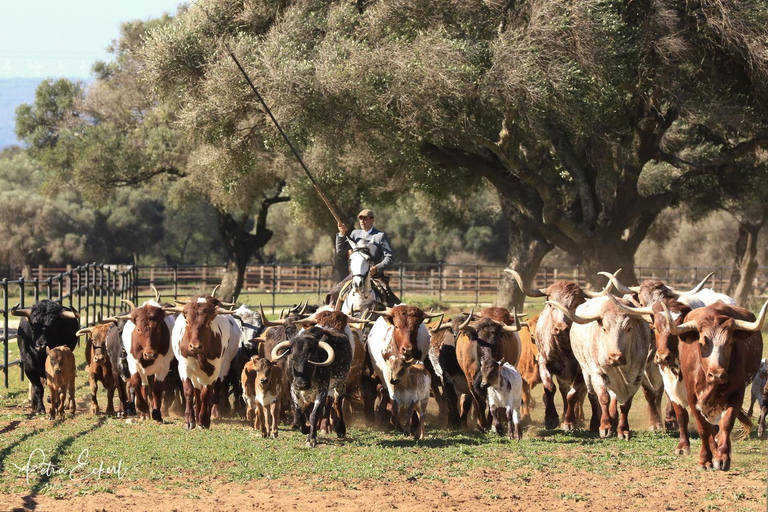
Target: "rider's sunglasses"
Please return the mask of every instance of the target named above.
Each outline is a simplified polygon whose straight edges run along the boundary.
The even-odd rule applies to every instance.
[[[361,220],[373,218],[371,217],[361,216],[357,218],[359,219],[357,220]]]

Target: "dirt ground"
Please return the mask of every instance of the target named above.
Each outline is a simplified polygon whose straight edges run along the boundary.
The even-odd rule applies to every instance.
[[[4,508],[41,511],[103,511],[124,510],[161,512],[203,510],[222,512],[265,507],[272,511],[333,509],[347,511],[402,510],[410,511],[439,510],[570,510],[580,511],[657,510],[766,510],[765,481],[744,476],[737,471],[721,472],[637,470],[620,471],[614,476],[606,478],[577,471],[553,474],[533,471],[503,472],[480,470],[467,477],[449,479],[445,481],[430,480],[382,482],[364,481],[354,484],[329,484],[325,487],[317,487],[305,481],[293,479],[263,480],[240,484],[217,482],[215,476],[195,494],[175,495],[146,483],[117,484],[109,494],[101,493],[62,499],[41,495],[0,495]],[[627,491],[617,492],[622,486]],[[141,484],[143,491],[135,490]]]

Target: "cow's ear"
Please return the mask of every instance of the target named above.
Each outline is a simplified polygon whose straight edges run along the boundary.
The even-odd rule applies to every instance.
[[[46,346],[46,354],[50,354],[51,349],[50,348],[49,346]]]
[[[745,341],[753,337],[755,333],[754,331],[733,330],[733,338],[734,342],[740,343]],[[760,334],[758,331],[758,335]]]
[[[381,315],[387,323],[387,324],[392,325],[393,323],[393,316],[391,315]]]

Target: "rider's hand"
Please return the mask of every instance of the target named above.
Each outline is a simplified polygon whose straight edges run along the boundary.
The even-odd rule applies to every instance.
[[[346,236],[347,234],[347,229],[344,223],[339,222],[338,225],[339,234],[342,236]]]
[[[369,270],[372,276],[375,276],[378,272],[377,266],[376,265],[372,265]]]

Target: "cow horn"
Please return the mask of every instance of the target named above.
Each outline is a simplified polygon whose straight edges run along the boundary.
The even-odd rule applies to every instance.
[[[703,288],[706,282],[716,273],[712,272],[706,276],[703,280],[692,289],[688,291],[684,292],[679,292],[673,288],[667,287],[675,298],[679,298],[681,296],[690,295],[698,293]]]
[[[180,314],[178,313],[183,313],[183,308],[176,306],[172,306],[174,307],[164,307],[162,308],[164,312],[169,313],[175,313]]]
[[[514,326],[510,326],[504,325],[502,329],[506,332],[516,332],[520,330],[521,329],[521,325],[519,319],[519,317],[516,311],[516,306],[513,306],[512,315],[513,319],[514,317],[515,324]]]
[[[17,309],[19,305],[20,304],[16,304],[12,309],[11,312],[13,316],[28,317],[30,316],[31,312],[31,308]]]
[[[607,289],[607,293],[611,291],[614,285],[610,279],[607,286],[603,291],[599,292],[594,292],[586,290],[582,290],[583,295],[588,298],[596,298],[605,295]],[[619,268],[613,275],[615,279],[621,272],[623,268]]]
[[[215,298],[217,290],[220,288],[221,284],[215,286],[211,293],[211,296]]]
[[[160,303],[160,300],[161,296],[159,292],[153,284],[150,284],[150,288],[152,289],[155,294],[155,299],[157,303]]]
[[[429,313],[431,314],[426,314],[424,318],[424,321],[434,319],[432,318],[443,317],[444,315],[444,313]]]
[[[434,335],[435,334],[443,329],[443,324],[444,314],[441,314],[441,317],[437,324],[437,326],[433,328],[428,328],[430,335]],[[450,322],[448,324],[450,327]]]
[[[392,313],[392,309],[394,308],[386,307],[387,308],[383,311],[372,311],[371,314],[382,315],[391,315]]]
[[[324,350],[328,355],[327,360],[321,363],[309,360],[307,361],[316,366],[328,366],[334,362],[335,356],[335,352],[329,344],[323,340],[327,339],[327,336],[323,336],[323,338],[318,342],[318,346]]]
[[[766,311],[768,307],[768,301],[766,301],[761,310],[755,322],[750,322],[742,320],[736,319],[734,320],[734,324],[735,328],[739,330],[750,331],[760,331],[762,327],[766,317]]]
[[[472,319],[474,312],[474,308],[472,308],[467,318],[463,323],[459,325],[458,330],[461,331],[466,330],[472,320]]]
[[[524,294],[530,297],[546,297],[546,293],[539,289],[533,289],[529,290],[525,288],[521,276],[515,271],[511,269],[504,269],[504,271],[512,275],[517,283],[519,288],[524,292]]]
[[[137,309],[137,307],[133,302],[133,301],[126,299],[121,299],[121,303],[123,303],[131,307],[131,309]]]
[[[598,274],[607,277],[610,281],[616,288],[617,291],[623,294],[633,294],[638,293],[640,286],[629,287],[625,286],[618,280],[617,275],[621,269],[614,274],[611,274],[607,272],[598,272]]]
[[[230,315],[238,319],[240,319],[240,315],[234,310],[229,310],[218,307],[216,310],[217,315]]]
[[[288,339],[277,344],[272,350],[270,354],[271,361],[276,361],[282,358],[290,352],[290,342]]]
[[[81,318],[79,314],[73,311],[68,310],[64,309],[60,314],[60,317],[63,318],[76,319]]]
[[[667,323],[670,334],[679,335],[687,332],[694,331],[698,330],[698,326],[695,320],[683,323],[679,325],[675,325],[668,308],[665,302],[661,300],[661,303]]]
[[[306,308],[307,310],[309,300],[307,299],[304,303],[304,304],[298,314],[301,315],[305,314]]]
[[[285,323],[285,319],[280,319],[280,321],[272,321],[268,320],[266,315],[264,312],[261,302],[259,305],[259,309],[261,317],[262,325],[266,327],[281,325]]]
[[[608,292],[607,288],[604,290],[606,295],[609,299],[615,305],[622,311],[633,317],[642,317],[646,315],[653,315],[653,307],[642,307],[638,308],[627,306],[622,303],[612,294]]]
[[[348,322],[352,323],[367,324],[371,324],[376,323],[373,321],[365,318],[348,315]]]
[[[593,317],[584,317],[577,315],[573,312],[571,312],[568,308],[556,301],[546,301],[545,304],[549,305],[558,309],[574,322],[578,324],[587,324],[600,319],[601,318],[600,314]]]
[[[91,327],[87,327],[82,329],[81,329],[76,332],[76,336],[79,337],[90,333],[91,332],[93,328]]]

